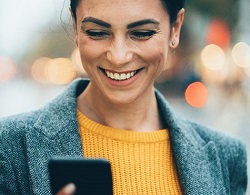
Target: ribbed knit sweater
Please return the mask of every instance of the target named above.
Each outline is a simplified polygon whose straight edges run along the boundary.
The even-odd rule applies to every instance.
[[[181,189],[172,155],[171,146],[167,129],[159,130],[151,132],[137,132],[118,129],[113,128],[94,122],[78,111],[77,113],[79,124],[79,129],[85,158],[104,158],[110,161],[111,165],[113,181],[113,187],[114,195],[158,195],[162,194],[167,195],[177,195],[181,194]]]

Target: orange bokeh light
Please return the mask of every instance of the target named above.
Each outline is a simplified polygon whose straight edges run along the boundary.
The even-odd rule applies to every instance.
[[[230,30],[227,24],[227,23],[220,19],[215,19],[209,24],[207,33],[206,38],[206,39],[207,44],[215,44],[219,46],[224,49],[228,47],[230,44]]]
[[[199,82],[193,82],[195,83],[191,83],[187,88],[185,92],[185,98],[188,104],[193,107],[197,108],[201,108],[202,107],[206,104],[208,97],[208,91],[206,87],[203,83]]]

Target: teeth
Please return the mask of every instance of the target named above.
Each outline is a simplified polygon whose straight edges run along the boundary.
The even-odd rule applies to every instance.
[[[120,75],[117,73],[114,74],[114,79],[116,80],[120,80]]]
[[[106,75],[110,78],[114,80],[122,81],[125,80],[129,79],[135,75],[136,73],[136,71],[133,71],[129,73],[121,73],[123,74],[108,72],[110,71],[105,70]]]
[[[124,73],[120,75],[120,79],[123,80],[127,79],[126,74]]]

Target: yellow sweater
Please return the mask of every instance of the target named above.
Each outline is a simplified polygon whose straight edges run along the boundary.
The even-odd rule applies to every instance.
[[[113,179],[113,190],[115,195],[177,195],[181,194],[181,189],[172,155],[168,131],[165,129],[152,132],[135,132],[112,128],[102,125],[91,120],[78,111],[77,113],[79,124],[79,128],[85,157],[104,158],[110,160]]]

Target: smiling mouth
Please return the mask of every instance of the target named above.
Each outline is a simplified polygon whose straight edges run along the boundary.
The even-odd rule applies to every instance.
[[[130,79],[140,72],[143,68],[133,71],[129,72],[125,72],[121,73],[109,71],[104,69],[100,67],[98,68],[108,77],[113,80],[120,81],[122,81]]]

